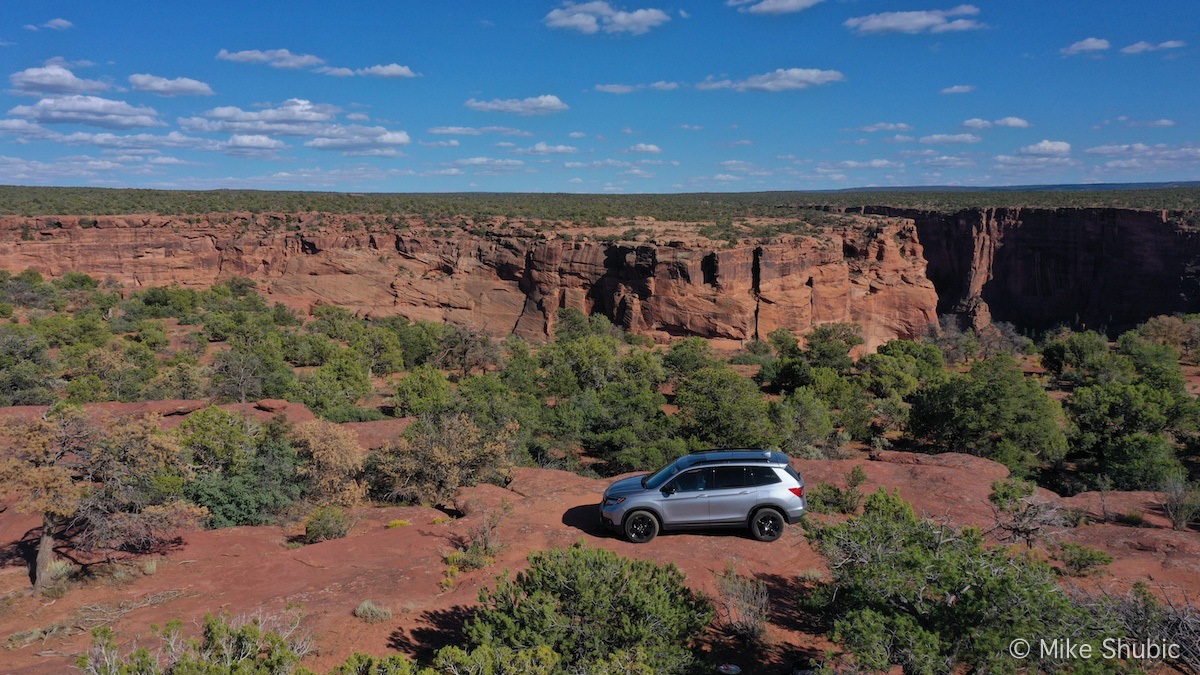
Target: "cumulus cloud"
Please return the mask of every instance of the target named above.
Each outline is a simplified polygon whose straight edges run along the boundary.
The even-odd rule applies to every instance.
[[[510,136],[532,136],[532,133],[515,128],[499,126],[477,127],[455,126],[443,126],[428,129],[428,133],[443,135],[458,135],[477,136],[492,133]]]
[[[352,69],[344,67],[334,67],[326,66],[317,68],[314,72],[337,77],[345,77],[364,76],[394,79],[395,78],[413,78],[419,75],[408,66],[404,66],[394,63],[384,65],[376,65],[364,68]]]
[[[677,82],[660,81],[648,84],[599,84],[595,85],[594,90],[602,92],[616,94],[626,94],[641,90],[649,89],[659,91],[670,91],[678,89],[681,85]]]
[[[1078,162],[1068,157],[1051,155],[1047,156],[1021,155],[1022,156],[999,155],[994,158],[995,162],[994,170],[1005,173],[1035,173],[1078,166]]]
[[[578,131],[573,131],[568,134],[569,138],[577,139],[586,137],[586,133]]]
[[[1013,128],[1028,128],[1032,126],[1028,121],[1018,117],[1010,116],[994,121],[997,126]]]
[[[372,155],[395,156],[398,148],[410,144],[410,138],[406,131],[393,131],[381,126],[370,126],[352,125],[346,126],[334,125],[322,130],[321,134],[303,144],[307,147],[317,149],[342,151],[346,154],[352,156]]]
[[[465,106],[474,110],[489,112],[498,112],[525,115],[542,115],[566,111],[570,107],[554,95],[542,95],[523,99],[495,99],[488,101],[480,101],[473,98],[465,102]]]
[[[122,101],[87,95],[71,95],[52,98],[44,98],[29,106],[18,106],[11,109],[8,114],[42,123],[71,123],[118,129],[159,126],[163,125],[154,109],[143,106],[134,106]]]
[[[548,154],[569,154],[578,152],[578,148],[567,145],[550,145],[544,142],[539,142],[529,148],[524,148],[517,151],[523,154],[545,155]]]
[[[860,34],[871,34],[894,33],[916,34],[924,32],[939,33],[982,29],[986,25],[974,19],[954,18],[959,17],[977,16],[980,12],[979,8],[973,5],[965,4],[946,10],[905,11],[879,13],[851,18],[843,22],[846,27]]]
[[[1177,126],[1178,123],[1175,120],[1163,118],[1164,119],[1141,121],[1131,120],[1127,122],[1127,126],[1134,127],[1167,128]]]
[[[874,159],[866,161],[859,161],[849,160],[836,163],[837,168],[852,169],[856,168],[879,169],[890,169],[904,167],[903,163],[896,162],[884,159]]]
[[[626,149],[625,152],[637,154],[657,154],[663,152],[659,146],[652,144],[638,143]]]
[[[973,92],[977,88],[973,85],[954,85],[942,89],[939,93],[944,94],[963,94]]]
[[[1017,152],[1021,155],[1032,156],[1064,156],[1069,154],[1071,150],[1071,144],[1064,141],[1057,141],[1043,140],[1035,144],[1023,147]]]
[[[1186,42],[1181,40],[1172,40],[1155,44],[1150,42],[1142,41],[1129,45],[1121,49],[1121,53],[1128,55],[1134,55],[1146,52],[1178,49],[1186,46]]]
[[[235,134],[226,142],[220,144],[220,149],[227,154],[242,156],[265,156],[274,155],[277,151],[288,147],[283,142],[264,135],[239,135]]]
[[[822,0],[727,0],[726,5],[739,7],[739,11],[760,14],[774,15],[798,12],[809,8],[824,1]]]
[[[1094,147],[1083,150],[1087,154],[1108,158],[1099,168],[1104,171],[1143,171],[1153,169],[1169,169],[1173,170],[1190,169],[1200,166],[1200,145],[1193,143],[1186,143],[1179,145],[1132,143],[1134,144],[1111,144]]]
[[[832,70],[789,68],[754,76],[741,80],[733,80],[729,79],[717,80],[711,76],[704,81],[696,85],[697,89],[705,90],[724,89],[732,89],[736,91],[755,91],[776,92],[802,89],[843,80],[844,76],[840,71]]]
[[[183,118],[179,120],[180,126],[189,132],[214,132],[303,136],[320,134],[325,126],[334,120],[339,109],[334,106],[313,103],[304,99],[289,99],[278,106],[257,111],[249,111],[233,106],[222,106],[208,111],[201,117]]]
[[[38,29],[41,28],[60,31],[72,28],[75,25],[70,21],[63,18],[54,18],[38,26],[39,25],[28,24],[23,27],[27,30],[34,31],[40,30]]]
[[[28,95],[59,94],[83,94],[104,91],[110,88],[108,84],[99,81],[80,78],[59,62],[52,61],[41,67],[30,68],[11,74],[9,78],[13,88],[13,93]]]
[[[1085,39],[1078,41],[1060,50],[1064,56],[1068,56],[1080,54],[1093,54],[1107,50],[1112,46],[1108,40],[1094,37],[1090,37]]]
[[[1028,128],[1032,126],[1029,122],[1019,117],[1010,116],[993,121],[977,118],[968,119],[962,123],[963,127],[968,129],[979,130],[991,128],[993,126],[998,126],[1012,128]]]
[[[216,58],[241,63],[264,63],[272,67],[291,69],[308,68],[324,64],[325,60],[317,56],[306,54],[295,54],[286,49],[258,50],[248,50],[232,52],[222,48],[218,53]]]
[[[456,139],[449,139],[451,140],[427,142],[421,142],[421,145],[425,147],[456,147],[460,146],[460,142]]]
[[[973,143],[981,142],[982,138],[976,135],[967,133],[961,134],[936,134],[924,136],[919,139],[919,142],[925,144],[950,144]]]
[[[880,131],[910,131],[914,128],[906,123],[896,123],[881,122],[867,125],[857,128],[857,130],[866,133],[874,133]]]
[[[566,2],[560,7],[549,12],[543,19],[544,24],[551,28],[573,30],[586,34],[594,34],[601,31],[609,33],[628,33],[634,35],[641,35],[658,26],[670,21],[670,16],[662,10],[653,8],[639,9],[633,11],[617,10],[606,1],[594,1],[582,3]]]
[[[166,148],[192,148],[209,150],[216,149],[212,141],[173,131],[164,135],[143,133],[133,134],[115,134],[106,132],[98,133],[78,132],[58,137],[57,141],[72,145],[88,145],[104,149],[117,150],[156,150]]]
[[[914,162],[921,166],[946,169],[965,168],[975,166],[975,161],[969,158],[958,155],[936,155]]]
[[[213,91],[208,84],[194,79],[181,77],[172,79],[145,74],[134,74],[129,77],[129,81],[133,89],[152,93],[164,96],[191,95],[214,95]]]
[[[564,163],[564,167],[569,168],[593,168],[597,169],[604,168],[623,168],[633,166],[628,162],[612,159],[605,159],[603,160],[597,160],[590,162],[568,162]]]

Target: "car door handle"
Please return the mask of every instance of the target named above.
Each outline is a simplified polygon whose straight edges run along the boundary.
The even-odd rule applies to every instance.
[[[745,490],[743,491],[738,494],[743,495],[750,494],[754,492],[753,490]]]

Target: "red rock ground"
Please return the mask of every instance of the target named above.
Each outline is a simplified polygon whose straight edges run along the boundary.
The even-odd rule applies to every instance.
[[[303,606],[305,629],[318,641],[319,652],[305,663],[320,671],[354,652],[424,654],[457,638],[455,632],[483,586],[504,569],[520,569],[528,552],[582,542],[630,556],[679,565],[695,588],[715,595],[714,575],[732,563],[741,573],[759,577],[770,584],[774,612],[765,651],[739,655],[714,634],[706,646],[750,673],[784,673],[783,665],[803,656],[818,656],[831,646],[824,637],[808,632],[793,606],[805,573],[827,574],[821,559],[794,526],[778,541],[764,545],[740,533],[666,534],[645,545],[633,545],[602,532],[595,515],[598,496],[611,480],[595,480],[560,471],[518,468],[508,489],[487,485],[461,490],[457,503],[465,516],[448,522],[440,511],[418,507],[361,508],[360,520],[347,538],[297,548],[288,542],[300,527],[245,527],[190,533],[179,547],[161,558],[153,574],[145,574],[138,559],[128,580],[90,580],[56,600],[28,595],[28,569],[18,542],[37,525],[37,519],[0,510],[0,591],[11,599],[0,607],[0,641],[39,627],[70,626],[124,603],[160,602],[129,611],[111,624],[123,641],[148,634],[150,626],[180,617],[193,632],[207,612],[278,612],[297,602]],[[880,487],[897,489],[920,513],[958,525],[989,525],[992,515],[987,500],[991,482],[1008,474],[1004,466],[960,453],[934,456],[882,451],[873,460],[795,461],[810,485],[824,481],[842,484],[846,473],[857,464],[866,469],[865,493]],[[1106,496],[1109,512],[1146,514],[1144,528],[1099,523],[1065,531],[1061,538],[1104,549],[1116,558],[1104,576],[1086,583],[1121,589],[1142,578],[1200,598],[1200,539],[1195,532],[1173,532],[1165,524],[1152,493],[1112,493]],[[86,633],[67,631],[0,652],[0,671],[7,673],[63,673],[89,641]],[[462,574],[449,591],[439,587],[447,567],[442,557],[488,513],[505,513],[498,530],[504,546],[493,567]],[[394,610],[393,621],[366,625],[350,612],[366,598]],[[1100,495],[1087,493],[1065,500],[1065,505],[1100,515]],[[363,427],[364,445],[376,442],[374,431]],[[412,525],[388,528],[388,522],[407,519]]]

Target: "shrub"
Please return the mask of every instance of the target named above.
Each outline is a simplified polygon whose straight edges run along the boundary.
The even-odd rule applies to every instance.
[[[386,526],[389,529],[412,526],[410,521],[401,519],[397,519],[389,522]]]
[[[866,482],[867,477],[864,469],[860,466],[855,466],[846,476],[847,487],[843,489],[829,483],[820,483],[806,491],[808,506],[811,511],[818,513],[831,513],[852,514],[856,513],[863,503],[863,496],[859,488]]]
[[[1088,576],[1099,571],[1113,561],[1112,557],[1103,551],[1071,542],[1065,542],[1061,544],[1059,558],[1064,565],[1066,573],[1071,576],[1078,577]]]
[[[355,433],[334,423],[323,420],[313,420],[297,426],[293,435],[301,455],[306,461],[300,472],[309,482],[311,492],[316,499],[323,503],[351,506],[358,504],[365,495],[366,485],[358,480],[367,453],[359,443]]]
[[[713,608],[684,584],[683,574],[673,565],[662,566],[648,561],[627,559],[607,550],[577,546],[572,548],[530,553],[529,568],[512,578],[500,577],[494,590],[481,591],[481,606],[466,628],[467,637],[474,646],[521,648],[547,647],[561,655],[560,672],[574,672],[594,663],[617,657],[637,657],[652,673],[682,673],[693,661],[689,646],[711,621]]]
[[[1190,483],[1179,473],[1169,478],[1163,488],[1164,496],[1162,507],[1165,515],[1170,519],[1175,530],[1185,530],[1191,522],[1195,521],[1200,515],[1200,485]]]
[[[731,564],[727,564],[725,571],[717,575],[718,587],[723,608],[723,621],[727,631],[737,638],[749,642],[760,640],[765,634],[769,608],[769,599],[766,585],[763,581],[738,575]]]
[[[389,608],[378,606],[369,599],[364,601],[353,610],[353,615],[367,623],[378,623],[392,620],[392,610]]]
[[[1113,634],[1113,628],[1070,600],[1050,567],[1027,556],[1011,556],[1002,549],[985,547],[982,533],[976,528],[957,530],[917,517],[911,506],[894,493],[880,490],[867,499],[862,516],[844,523],[816,528],[808,535],[832,571],[833,579],[803,601],[833,628],[832,636],[853,654],[857,671],[887,671],[897,664],[907,673],[985,672],[1058,672],[1068,665],[1035,652],[1024,661],[1014,659],[1006,648],[1015,635],[1069,634],[1080,643],[1089,643],[1098,655],[1101,640]],[[1068,664],[1079,667],[1094,665],[1077,661]],[[1127,672],[1117,667],[1106,672]]]
[[[321,507],[314,510],[307,519],[305,525],[305,543],[311,544],[344,537],[348,534],[352,526],[351,520],[343,509],[335,507]]]

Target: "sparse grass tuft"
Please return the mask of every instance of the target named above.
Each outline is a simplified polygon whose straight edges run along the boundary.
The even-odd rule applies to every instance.
[[[413,525],[410,521],[401,519],[397,519],[389,522],[386,526],[388,529],[392,529],[402,527],[407,527]]]
[[[392,620],[392,609],[379,606],[369,599],[362,602],[352,611],[353,615],[367,623],[377,623]]]

